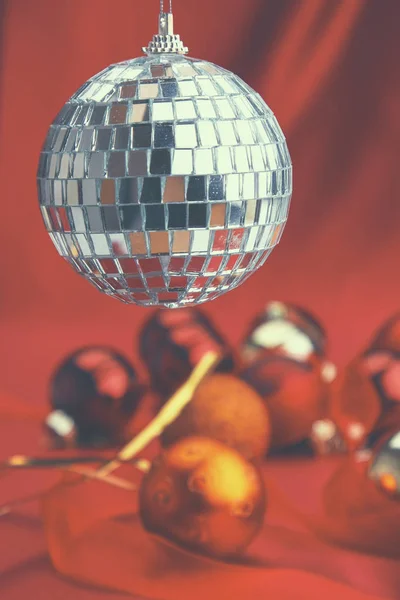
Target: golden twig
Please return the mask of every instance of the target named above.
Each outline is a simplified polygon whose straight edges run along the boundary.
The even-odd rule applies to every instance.
[[[160,435],[161,435],[165,428],[173,422],[191,400],[197,387],[202,381],[216,366],[220,360],[220,356],[215,352],[208,352],[201,360],[195,368],[188,379],[166,403],[150,423],[125,446],[119,451],[115,459],[107,463],[98,470],[98,474],[107,475],[119,467],[121,463],[130,460],[141,451],[152,441]]]

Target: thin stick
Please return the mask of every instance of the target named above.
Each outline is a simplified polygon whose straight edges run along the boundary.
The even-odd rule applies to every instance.
[[[77,464],[103,463],[104,459],[104,456],[76,456],[72,457],[64,456],[33,457],[21,455],[15,455],[0,464],[0,468],[11,469],[40,468],[59,468],[68,467]]]
[[[74,469],[74,471],[81,474],[90,479],[108,480],[109,483],[113,482],[120,487],[124,487],[126,489],[137,489],[125,480],[121,479],[110,474],[103,474],[100,469],[96,470],[83,467],[79,467]],[[145,459],[141,459],[130,464],[133,464],[135,468],[143,473],[147,473],[151,467],[151,462]]]
[[[66,469],[64,470],[82,475],[86,478],[96,479],[103,482],[116,487],[130,491],[134,491],[138,488],[127,480],[119,478],[115,476],[111,475],[103,475],[96,470],[90,469],[83,467],[75,467]]]
[[[0,469],[5,471],[9,470],[24,469],[59,469],[57,468],[63,469],[73,467],[74,465],[94,463],[104,463],[105,457],[103,456],[81,456],[69,457],[65,456],[61,457],[33,457],[21,455],[14,455],[2,463],[0,463]],[[150,467],[150,462],[145,459],[139,459],[133,463],[135,467],[143,472],[147,472]]]
[[[43,494],[43,491],[39,494],[33,494],[10,502],[0,506],[0,517],[1,517],[11,512],[12,509],[17,507],[20,505],[26,504],[32,501],[38,500]]]
[[[201,360],[195,368],[189,378],[167,402],[152,421],[118,453],[115,459],[107,463],[97,471],[103,475],[107,475],[120,466],[121,462],[130,460],[163,432],[167,426],[173,422],[191,400],[197,387],[202,381],[216,366],[220,360],[220,356],[215,352],[208,352]]]
[[[62,470],[78,474],[83,476],[86,478],[93,478],[115,487],[117,487],[129,491],[136,491],[137,487],[128,481],[124,479],[110,475],[106,476],[102,475],[96,471],[82,467],[73,467],[62,469]],[[42,492],[33,494],[10,502],[0,506],[0,517],[4,516],[10,513],[13,509],[25,504],[39,500],[44,496],[46,492]],[[145,461],[138,461],[138,468],[142,471],[146,471]],[[150,467],[148,465],[147,471]]]

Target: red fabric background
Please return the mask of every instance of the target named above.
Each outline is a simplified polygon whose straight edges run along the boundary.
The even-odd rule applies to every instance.
[[[400,4],[395,0],[383,2],[312,0],[252,0],[185,2],[175,1],[176,27],[194,55],[206,58],[238,73],[260,92],[274,110],[286,133],[294,165],[294,193],[289,221],[281,243],[264,266],[246,285],[206,307],[217,319],[234,342],[242,335],[249,317],[269,299],[293,300],[317,311],[328,327],[333,358],[341,365],[357,351],[381,320],[398,308],[400,279],[395,275],[400,247],[400,215],[398,166],[400,123],[400,81],[398,68]],[[148,309],[123,306],[95,291],[60,259],[47,236],[37,206],[35,180],[38,153],[51,120],[72,92],[87,78],[110,63],[140,54],[140,47],[150,39],[157,25],[157,2],[86,0],[53,1],[39,0],[32,2],[5,2],[2,41],[0,169],[2,216],[0,223],[0,315],[2,334],[3,387],[26,397],[44,393],[47,374],[56,360],[67,350],[82,342],[96,341],[111,342],[131,352],[133,335]]]
[[[292,300],[315,311],[326,324],[331,342],[331,356],[340,366],[350,359],[384,318],[398,309],[400,286],[397,263],[400,249],[400,214],[398,164],[400,144],[400,81],[398,68],[400,4],[397,0],[374,2],[363,0],[231,0],[175,1],[176,27],[194,56],[203,57],[238,73],[261,93],[276,114],[286,134],[294,165],[294,193],[289,221],[281,243],[261,270],[239,289],[205,307],[234,343],[240,338],[250,317],[270,299]],[[30,2],[3,0],[0,95],[0,179],[2,210],[0,222],[0,343],[1,389],[39,404],[44,401],[48,376],[55,363],[68,351],[83,343],[110,343],[127,352],[136,354],[134,337],[142,320],[149,314],[147,309],[124,306],[102,295],[75,274],[57,254],[44,230],[37,204],[35,178],[38,155],[49,124],[64,102],[87,78],[109,64],[137,55],[156,30],[158,3],[129,0],[37,0]],[[15,451],[26,442],[10,430],[2,432],[2,441]],[[17,591],[5,600],[19,599]]]

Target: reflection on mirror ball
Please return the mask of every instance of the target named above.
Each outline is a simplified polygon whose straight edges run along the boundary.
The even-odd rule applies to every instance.
[[[48,232],[57,250],[76,270],[101,291],[126,303],[174,307],[211,300],[238,286],[263,264],[280,239],[287,219],[292,189],[291,161],[283,133],[272,112],[258,94],[231,72],[205,61],[162,52],[112,65],[90,79],[72,96],[51,125],[41,154],[38,172],[38,187],[41,211]]]

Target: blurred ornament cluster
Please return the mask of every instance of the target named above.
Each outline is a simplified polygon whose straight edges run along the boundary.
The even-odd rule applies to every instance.
[[[279,454],[313,455],[372,450],[384,439],[400,430],[400,315],[396,315],[381,327],[368,345],[340,373],[329,359],[327,334],[319,319],[302,307],[281,302],[271,302],[250,323],[238,348],[228,342],[228,336],[199,308],[186,308],[175,311],[157,310],[143,323],[138,336],[139,353],[148,375],[148,382],[140,381],[137,371],[128,358],[109,347],[82,347],[64,359],[52,375],[50,386],[51,411],[45,422],[51,447],[113,447],[123,443],[129,436],[129,424],[146,394],[151,394],[159,408],[182,386],[206,352],[216,352],[221,357],[214,373],[208,376],[197,389],[191,402],[160,437],[164,448],[188,436],[203,436],[226,444],[250,459]]]
[[[340,522],[346,523],[355,510],[367,508],[371,493],[375,503],[397,503],[400,497],[400,315],[396,315],[381,327],[368,345],[340,372],[330,360],[325,329],[316,317],[302,307],[281,302],[270,302],[261,313],[252,319],[238,348],[229,343],[227,332],[221,331],[205,312],[196,307],[170,311],[158,309],[143,323],[137,339],[140,357],[147,374],[147,381],[140,377],[130,360],[111,347],[83,346],[65,358],[52,374],[49,387],[50,409],[44,421],[46,445],[49,450],[101,451],[107,449],[117,451],[138,431],[136,420],[144,405],[150,406],[150,419],[156,419],[183,390],[206,356],[217,356],[217,362],[193,388],[189,400],[159,431],[158,455],[145,466],[139,493],[139,513],[143,527],[151,533],[187,549],[218,558],[234,557],[243,552],[262,527],[268,504],[268,497],[261,469],[263,462],[277,456],[320,458],[337,454],[343,458],[343,464],[326,487],[324,506],[328,517],[334,520],[335,536],[326,526],[320,535],[339,538]],[[379,550],[393,546],[391,538],[397,535],[385,511],[379,516],[387,533]],[[348,529],[338,541],[362,549],[367,547],[361,525],[348,543]]]

